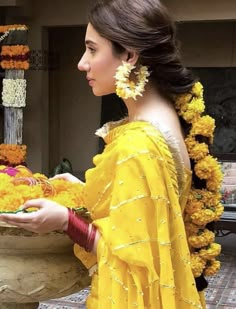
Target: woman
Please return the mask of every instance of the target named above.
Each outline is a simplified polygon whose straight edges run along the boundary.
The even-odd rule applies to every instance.
[[[58,204],[41,199],[28,201],[23,208],[38,207],[39,211],[29,214],[1,215],[0,219],[35,232],[47,232],[57,229],[63,229],[77,244],[75,250],[77,256],[89,267],[97,263],[97,268],[93,273],[91,293],[87,301],[87,308],[156,308],[186,309],[195,308],[205,308],[204,299],[198,292],[190,264],[190,254],[185,229],[183,214],[190,188],[192,175],[189,156],[185,143],[185,138],[180,120],[178,107],[175,103],[187,93],[191,93],[191,97],[196,96],[201,90],[192,75],[181,63],[175,35],[175,27],[168,13],[159,0],[97,0],[93,5],[89,14],[89,20],[85,40],[86,50],[78,65],[79,70],[84,71],[94,95],[101,96],[116,92],[123,99],[128,111],[128,116],[119,122],[107,124],[96,133],[106,141],[104,152],[94,158],[95,167],[87,171],[83,192],[85,205],[91,215],[92,223],[90,224]],[[80,181],[72,175],[67,174],[58,176],[71,181]]]

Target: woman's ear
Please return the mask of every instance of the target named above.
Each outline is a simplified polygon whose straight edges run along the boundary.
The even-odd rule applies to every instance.
[[[134,51],[126,51],[125,54],[124,61],[125,61],[133,65],[137,65],[136,64],[138,61],[139,55]]]

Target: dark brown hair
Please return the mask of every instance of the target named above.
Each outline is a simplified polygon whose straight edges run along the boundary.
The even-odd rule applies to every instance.
[[[167,10],[159,0],[96,0],[93,4],[88,17],[89,21],[97,32],[102,36],[112,42],[114,50],[118,53],[128,50],[135,50],[139,55],[139,63],[148,66],[151,73],[150,79],[160,92],[167,97],[172,97],[173,94],[179,94],[188,92],[196,80],[191,71],[184,67],[180,58],[178,44],[176,38],[176,27]]]

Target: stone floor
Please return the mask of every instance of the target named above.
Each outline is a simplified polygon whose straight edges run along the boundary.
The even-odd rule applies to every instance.
[[[65,297],[59,299],[51,300],[45,303],[41,303],[38,309],[76,309],[74,308],[80,309],[84,309],[86,308],[85,301],[86,303],[86,299],[89,293],[89,288],[87,289],[85,289],[78,293]]]
[[[236,234],[232,234],[219,238],[217,238],[217,242],[221,243],[222,247],[222,253],[220,257],[221,263],[221,269],[218,274],[210,278],[208,287],[206,291],[207,309],[236,309]]]
[[[207,309],[236,309],[236,234],[232,234],[224,237],[217,238],[217,242],[222,244],[222,253],[220,257],[221,263],[221,269],[218,274],[213,277],[209,278],[209,285],[206,291],[206,295]],[[55,300],[51,300],[44,303],[41,303],[38,309],[74,309],[76,308],[81,309],[85,309],[85,300],[89,292],[89,289],[86,289],[81,292],[59,299]]]

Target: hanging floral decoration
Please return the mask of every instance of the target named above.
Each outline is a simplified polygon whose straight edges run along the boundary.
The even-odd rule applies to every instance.
[[[189,133],[185,140],[189,155],[194,164],[194,173],[200,180],[205,182],[205,187],[200,189],[194,189],[194,183],[187,202],[185,212],[185,218],[186,232],[188,237],[188,241],[191,253],[191,261],[193,273],[196,278],[203,274],[207,276],[216,274],[220,267],[220,262],[215,259],[220,253],[221,248],[219,244],[214,243],[215,237],[214,233],[207,228],[207,224],[219,220],[222,214],[224,209],[221,203],[221,197],[220,190],[223,177],[220,165],[214,157],[209,154],[209,146],[213,141],[215,125],[214,119],[207,115],[202,115],[205,109],[203,97],[203,88],[200,82],[196,82],[191,92],[184,95],[177,96],[175,100],[178,113],[190,126]]]
[[[28,30],[28,27],[26,25],[22,24],[13,24],[11,25],[1,25],[0,28],[0,33],[5,33],[7,31],[13,31],[17,30],[20,31],[24,30],[22,31]]]
[[[27,25],[17,24],[9,25],[0,26],[0,40],[1,44],[0,65],[3,69],[7,69],[3,82],[2,93],[2,103],[5,108],[13,108],[12,110],[26,106],[26,81],[24,78],[24,70],[29,69],[29,48],[27,45],[27,35],[28,29]],[[12,167],[23,164],[24,166],[26,163],[26,145],[10,144],[0,144],[0,164]],[[20,69],[20,73],[16,71]]]
[[[9,166],[13,166],[13,167],[17,165],[25,164],[26,160],[26,153],[27,147],[26,145],[6,144],[0,144],[0,164]]]
[[[8,107],[15,107],[19,108],[21,107],[25,107],[26,103],[26,80],[24,79],[3,79],[2,103],[3,106]]]
[[[86,212],[82,205],[84,205],[81,192],[84,187],[79,183],[72,183],[62,179],[48,179],[45,175],[38,173],[33,174],[29,169],[24,166],[9,167],[1,164],[0,169],[0,212],[16,212],[20,211],[20,206],[30,199],[41,198],[45,198],[57,202],[63,206],[76,209],[80,204],[79,211]],[[35,209],[32,208],[31,211]]]
[[[2,43],[4,45],[10,44],[13,45],[19,44],[20,41],[23,45],[27,40],[27,31],[28,29],[26,25],[16,24],[12,24],[14,25],[1,25],[0,28],[0,43]]]
[[[26,45],[4,45],[2,48],[1,55],[1,59],[5,60],[9,60],[12,58],[17,60],[18,57],[19,59],[20,60],[28,60],[29,58],[29,53],[30,51],[28,46]]]
[[[2,68],[5,69],[20,69],[25,70],[29,69],[29,65],[30,51],[28,46],[26,45],[4,45],[3,47],[2,45],[2,50],[0,56],[0,63]]]

